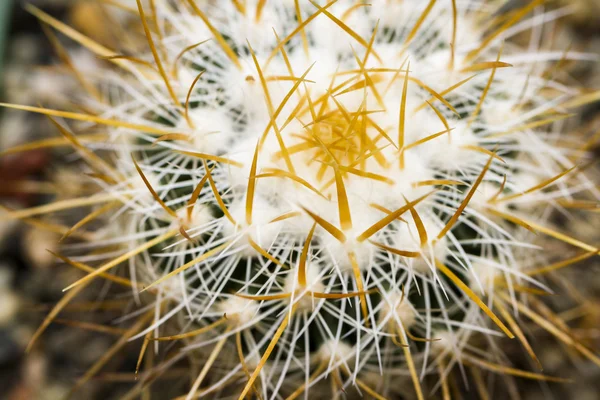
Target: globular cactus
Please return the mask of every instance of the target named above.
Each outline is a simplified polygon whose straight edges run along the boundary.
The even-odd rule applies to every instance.
[[[541,380],[561,379],[510,367],[503,356],[501,336],[515,337],[538,365],[534,350],[520,326],[523,315],[596,363],[599,358],[569,335],[566,327],[534,296],[551,291],[544,278],[548,273],[597,254],[598,248],[563,233],[550,219],[556,212],[597,207],[598,187],[580,168],[590,145],[560,134],[573,109],[600,98],[555,78],[564,60],[589,59],[586,54],[548,50],[546,25],[565,14],[565,10],[544,11],[539,0],[515,7],[503,1],[429,0],[332,1],[290,0],[153,0],[136,3],[149,51],[123,56],[83,37],[36,8],[29,9],[43,21],[113,63],[90,81],[83,70],[80,76],[89,92],[78,99],[86,113],[6,105],[47,115],[88,165],[82,172],[97,185],[99,194],[10,213],[18,219],[83,206],[93,209],[69,234],[94,219],[105,221],[92,241],[66,246],[65,254],[86,249],[95,254],[93,267],[74,257],[61,259],[87,272],[85,276],[66,288],[66,298],[57,311],[94,280],[108,279],[149,295],[126,339],[144,339],[141,353],[164,349],[163,341],[181,341],[183,350],[154,369],[163,372],[185,354],[203,354],[186,399],[226,393],[241,398],[327,398],[360,393],[377,398],[445,397],[466,378],[463,365],[475,370],[475,390],[486,391],[480,370]],[[549,265],[539,245],[562,242],[584,250],[574,257]],[[56,118],[79,121],[77,128],[106,136],[102,142],[85,140]],[[520,35],[529,40],[523,47],[510,40]]]

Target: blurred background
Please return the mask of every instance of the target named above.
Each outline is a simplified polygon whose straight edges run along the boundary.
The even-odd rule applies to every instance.
[[[44,399],[63,399],[76,381],[115,341],[114,334],[70,327],[69,321],[78,320],[89,310],[84,307],[67,309],[59,321],[49,328],[31,353],[24,355],[25,346],[45,315],[60,298],[62,288],[73,280],[72,269],[56,263],[54,257],[45,250],[56,249],[60,235],[37,229],[31,224],[0,219],[0,399],[15,400]],[[2,102],[36,105],[50,105],[64,109],[73,108],[71,101],[78,88],[61,67],[56,54],[36,18],[24,10],[24,4],[31,3],[89,36],[109,45],[118,39],[104,28],[116,20],[121,23],[133,15],[110,6],[111,1],[61,0],[0,0],[0,98]],[[40,149],[0,157],[0,204],[16,208],[33,206],[83,190],[74,172],[67,167],[74,159],[71,152]],[[522,399],[568,399],[591,400],[600,399],[600,369],[591,364],[572,359],[574,355],[543,332],[538,332],[533,343],[549,376],[573,376],[572,370],[576,367],[578,380],[571,385],[551,386],[534,381],[518,380]],[[550,2],[552,7],[572,6],[572,14],[555,25],[556,48],[600,54],[600,0],[555,0]],[[118,399],[135,381],[132,373],[139,348],[132,348],[131,354],[125,351],[73,397],[84,399]],[[0,110],[0,151],[35,140],[56,137],[57,133],[46,118],[24,112]],[[600,293],[600,271],[597,260],[592,259],[568,270],[564,275],[571,286],[576,287],[585,301],[596,306]],[[569,78],[588,88],[600,88],[600,63],[581,63],[568,68]],[[600,320],[595,313],[575,320],[575,328],[591,347],[600,348]],[[70,41],[62,40],[74,64],[86,70],[95,68],[101,61]],[[591,106],[584,110],[582,122],[586,130],[600,131],[600,106]],[[600,227],[588,224],[572,228],[580,232],[580,237],[594,238],[598,244]],[[120,316],[118,303],[113,309],[107,305],[101,312],[106,322]],[[505,350],[516,359],[525,356],[516,342]],[[94,295],[90,294],[89,302],[94,302]],[[117,370],[129,372],[113,373]]]

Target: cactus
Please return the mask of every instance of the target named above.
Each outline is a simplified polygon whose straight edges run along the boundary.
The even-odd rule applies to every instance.
[[[11,218],[26,218],[88,206],[89,214],[64,234],[68,238],[94,219],[104,222],[91,241],[66,245],[62,260],[86,273],[66,288],[65,297],[34,336],[35,341],[60,310],[94,281],[104,279],[130,288],[133,300],[145,293],[134,323],[121,340],[141,340],[140,362],[151,351],[167,351],[169,342],[181,343],[180,350],[152,369],[158,374],[189,354],[202,359],[184,399],[230,394],[238,398],[313,398],[360,394],[381,398],[425,398],[431,392],[445,399],[470,368],[477,390],[487,391],[479,371],[539,380],[563,381],[538,371],[513,368],[503,355],[504,336],[519,341],[536,368],[540,364],[522,326],[526,317],[598,365],[598,358],[572,336],[536,296],[552,291],[544,277],[556,270],[597,255],[599,248],[572,237],[553,224],[553,213],[595,209],[600,193],[581,166],[591,143],[575,143],[560,135],[572,110],[596,100],[599,93],[584,93],[554,76],[564,60],[588,60],[590,55],[542,49],[548,23],[564,15],[565,9],[543,11],[539,0],[508,10],[504,1],[416,0],[394,1],[222,0],[135,1],[147,51],[132,55],[118,54],[82,36],[37,8],[28,7],[39,19],[113,64],[91,77],[81,72],[83,113],[17,105],[4,106],[47,115],[85,164],[83,172],[98,188],[97,194],[8,213]],[[582,250],[576,256],[550,264],[540,246],[561,242]],[[510,40],[523,32],[533,32],[524,48]],[[78,257],[82,248],[96,255],[93,267]],[[91,141],[74,132],[81,129],[103,138]]]

